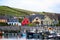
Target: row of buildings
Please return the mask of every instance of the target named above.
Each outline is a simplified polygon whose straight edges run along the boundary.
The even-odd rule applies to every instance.
[[[15,25],[20,26],[21,24],[19,21],[19,19],[13,17],[7,16],[0,16],[0,23],[7,23],[9,25]]]
[[[31,14],[33,15],[25,16],[21,22],[19,22],[19,17],[14,17],[4,16],[0,16],[0,22],[7,23],[9,25],[13,25],[22,26],[20,25],[24,26],[32,23],[33,25],[33,23],[39,25],[52,25],[60,23],[58,21],[58,17],[53,14],[54,15],[49,14],[45,15],[39,14]],[[22,18],[22,17],[21,16],[21,18]]]
[[[29,24],[30,23],[34,23],[38,25],[54,25],[60,23],[58,21],[58,17],[53,14],[54,15],[48,14],[44,15],[40,14],[32,14],[34,15],[27,16],[23,19],[22,24],[23,25]]]

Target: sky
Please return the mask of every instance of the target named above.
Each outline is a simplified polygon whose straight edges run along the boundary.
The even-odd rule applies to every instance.
[[[60,13],[60,0],[0,0],[0,5],[3,5],[13,7],[23,9],[33,11],[42,12],[44,12],[42,11],[47,12]]]

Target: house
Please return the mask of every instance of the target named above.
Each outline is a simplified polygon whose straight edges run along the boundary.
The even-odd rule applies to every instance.
[[[45,15],[38,14],[34,14],[36,15],[32,15],[29,17],[30,23],[34,23],[39,25],[43,25],[43,21],[45,17],[43,16]]]
[[[56,18],[54,15],[45,15],[39,14],[35,14],[33,15],[27,16],[23,19],[22,24],[26,25],[25,24],[33,23],[39,25],[51,25],[59,23],[58,22],[57,16]]]
[[[37,24],[43,24],[42,20],[44,19],[44,15],[41,15],[37,14],[35,15],[31,15],[24,18],[22,22],[24,24],[34,23]]]
[[[7,20],[6,16],[0,16],[0,22],[6,23],[7,21]]]
[[[20,21],[16,18],[9,18],[7,24],[12,25],[21,26],[21,23],[18,22]]]
[[[56,14],[53,14],[49,13],[48,15],[48,12],[45,16],[45,20],[44,24],[47,20],[49,22],[46,24],[50,25],[48,24],[52,25],[60,23],[58,22],[58,18]]]
[[[21,22],[22,26],[26,25],[30,23],[29,19],[25,17],[22,22],[22,24]]]

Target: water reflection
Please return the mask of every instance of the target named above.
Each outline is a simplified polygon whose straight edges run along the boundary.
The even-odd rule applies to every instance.
[[[3,38],[12,39],[13,38],[13,39],[18,39],[18,40],[22,39],[23,40],[24,39],[24,40],[60,40],[60,39],[54,39],[52,38],[52,39],[42,39],[40,38],[40,39],[26,39],[26,38],[24,39],[24,37],[26,37],[26,35],[23,33],[24,34],[22,37],[21,33],[5,33],[2,35],[2,40]],[[25,36],[23,37],[23,36]],[[19,39],[18,38],[19,38]]]
[[[18,38],[19,37],[20,39],[21,35],[20,33],[4,33],[3,36],[3,38]]]
[[[60,39],[56,38],[58,39],[52,39],[54,38],[48,39],[43,39],[39,38],[41,39],[26,39],[29,40],[60,40]]]

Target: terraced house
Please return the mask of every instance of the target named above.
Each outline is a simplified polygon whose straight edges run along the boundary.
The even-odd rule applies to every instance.
[[[7,24],[14,26],[14,25],[17,26],[21,26],[21,23],[18,22],[20,21],[16,18],[9,18],[7,22]]]
[[[21,25],[21,22],[20,24],[18,18],[16,18],[8,16],[0,16],[0,27],[1,25],[3,26],[7,25],[6,26],[10,25],[14,26],[12,25],[19,26]]]
[[[44,23],[46,24],[46,21],[48,25],[52,25],[57,24],[59,23],[58,18],[56,15],[57,14],[46,14],[45,17],[45,21],[44,19],[45,22]]]
[[[7,21],[7,20],[6,16],[0,16],[0,22],[6,23]]]
[[[30,16],[25,17],[23,20],[25,20],[25,22],[27,22],[25,25],[30,24],[28,23],[29,21],[30,23],[34,23],[39,25],[53,25],[53,24],[57,24],[58,23],[58,18],[52,15],[49,16],[49,15],[35,14],[35,15],[30,15]],[[29,20],[26,21],[25,18]],[[27,22],[28,21],[28,22]]]

